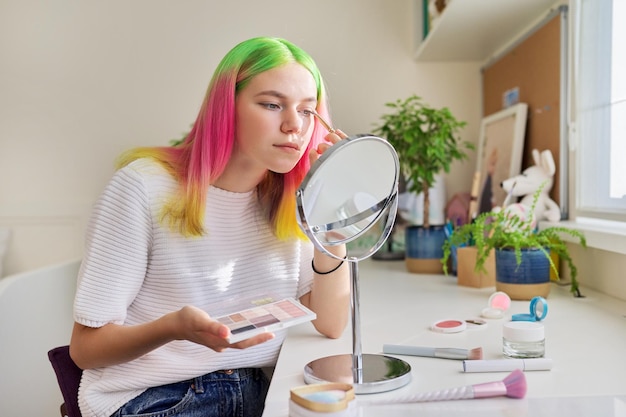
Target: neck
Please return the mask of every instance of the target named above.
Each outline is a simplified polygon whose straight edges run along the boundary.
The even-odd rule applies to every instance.
[[[266,169],[261,172],[250,170],[238,169],[234,169],[228,166],[220,176],[213,184],[214,186],[227,191],[242,193],[248,192],[254,190],[263,179],[267,173]]]

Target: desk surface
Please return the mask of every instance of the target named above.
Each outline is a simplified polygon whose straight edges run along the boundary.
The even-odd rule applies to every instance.
[[[584,289],[585,298],[574,299],[566,288],[553,285],[548,299],[549,313],[544,322],[546,337],[546,357],[553,359],[553,370],[526,372],[528,389],[526,398],[521,400],[501,398],[381,406],[359,409],[359,416],[389,416],[390,411],[405,415],[438,416],[456,415],[462,410],[464,415],[497,416],[626,416],[626,303],[608,296]],[[404,344],[420,346],[472,348],[483,347],[483,359],[502,359],[502,325],[510,319],[511,314],[528,313],[529,301],[514,301],[504,319],[487,319],[487,325],[468,329],[460,333],[442,334],[428,330],[431,324],[442,319],[456,318],[461,319],[478,318],[494,288],[479,289],[457,286],[455,277],[449,276],[412,274],[407,272],[403,262],[366,260],[359,264],[362,345],[364,353],[381,353],[383,344]],[[307,363],[321,357],[352,352],[352,333],[349,326],[341,338],[333,340],[320,336],[309,323],[291,328],[281,351],[266,401],[263,417],[287,417],[290,388],[304,385],[303,370]],[[356,396],[371,399],[388,398],[500,380],[509,373],[462,373],[462,361],[397,355],[411,365],[411,383],[391,392]]]

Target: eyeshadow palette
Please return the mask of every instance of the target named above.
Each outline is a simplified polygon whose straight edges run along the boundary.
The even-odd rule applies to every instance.
[[[281,329],[312,320],[316,318],[316,314],[292,298],[287,298],[282,300],[256,306],[216,318],[216,320],[228,326],[231,331],[230,342],[234,343],[264,332],[269,332]]]

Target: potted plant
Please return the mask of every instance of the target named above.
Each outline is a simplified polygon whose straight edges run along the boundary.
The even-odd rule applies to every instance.
[[[422,226],[414,225],[407,227],[405,240],[407,269],[413,272],[437,273],[442,271],[440,261],[442,254],[442,246],[445,239],[443,225],[430,226],[430,190],[434,185],[438,174],[449,171],[453,161],[467,159],[466,150],[474,150],[474,145],[459,138],[459,131],[467,124],[456,119],[448,108],[437,109],[429,106],[416,94],[409,97],[385,104],[391,111],[381,116],[382,123],[374,128],[374,133],[386,139],[394,147],[398,154],[401,172],[407,184],[407,191],[423,195],[423,222]],[[423,239],[433,234],[434,241],[428,242]],[[417,258],[427,258],[422,260]]]
[[[468,244],[476,246],[476,271],[486,272],[485,265],[491,251],[495,251],[496,277],[496,289],[504,291],[514,299],[529,299],[536,295],[547,296],[550,286],[550,269],[559,279],[559,270],[550,254],[556,254],[569,268],[571,277],[570,290],[576,297],[581,297],[577,276],[577,269],[571,257],[563,235],[567,234],[575,238],[581,246],[586,247],[586,239],[581,232],[559,226],[551,226],[537,230],[532,212],[543,187],[540,187],[533,195],[533,205],[530,209],[520,204],[514,204],[502,210],[496,209],[478,215],[473,222],[462,225],[454,230],[444,244],[442,262],[444,271],[447,275],[447,263],[453,247]],[[529,213],[528,217],[521,214]]]

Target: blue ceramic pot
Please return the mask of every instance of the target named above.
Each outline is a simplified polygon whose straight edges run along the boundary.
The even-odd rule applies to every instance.
[[[547,297],[550,287],[550,263],[544,252],[538,249],[522,249],[521,258],[521,263],[518,265],[515,255],[515,249],[496,249],[495,254],[496,282],[496,289],[507,293],[511,298],[525,300],[530,299],[535,296]]]
[[[410,226],[405,229],[405,241],[406,261],[407,267],[410,272],[440,274],[443,270],[441,262],[443,255],[443,245],[446,238],[443,226],[430,226],[428,229],[421,226]]]
[[[518,266],[514,249],[497,249],[495,253],[496,259],[496,278],[499,282],[518,284],[534,284],[548,282],[550,281],[550,264],[548,259],[542,251],[538,249],[522,249],[522,255],[521,262]]]
[[[445,234],[443,226],[430,226],[428,229],[421,226],[410,226],[406,228],[405,244],[407,256],[414,258],[434,258],[441,259],[443,256],[443,245],[445,241]]]

